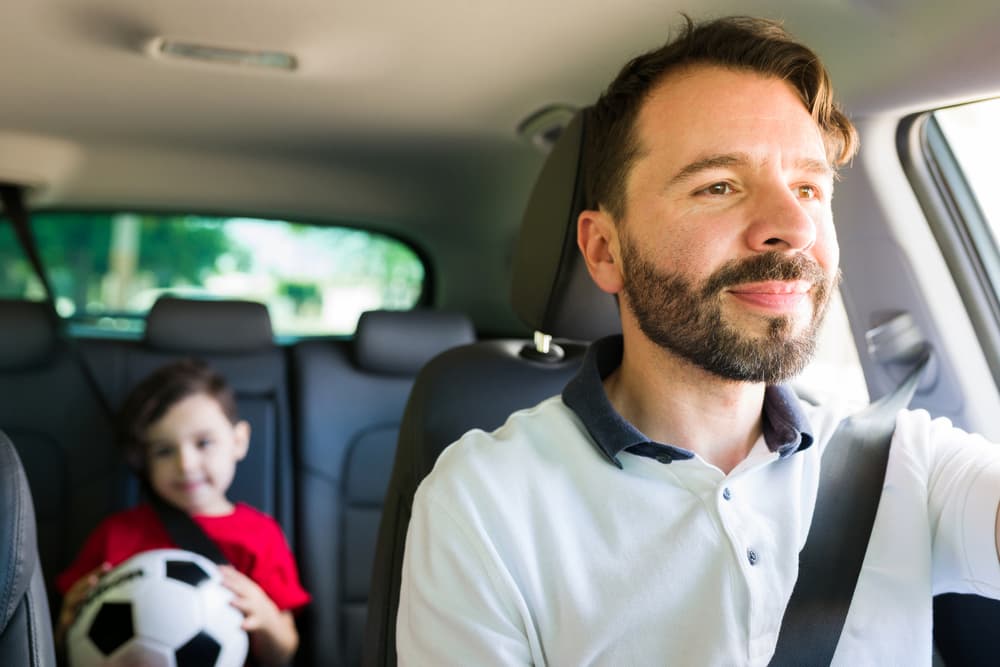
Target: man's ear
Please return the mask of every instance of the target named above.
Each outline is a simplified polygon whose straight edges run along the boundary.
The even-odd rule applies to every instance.
[[[237,460],[242,460],[247,456],[251,430],[250,424],[245,420],[241,420],[234,425],[234,434],[236,446]]]
[[[609,214],[601,210],[583,210],[578,217],[577,226],[577,242],[591,277],[600,289],[611,294],[616,294],[621,291],[623,283],[617,227]]]

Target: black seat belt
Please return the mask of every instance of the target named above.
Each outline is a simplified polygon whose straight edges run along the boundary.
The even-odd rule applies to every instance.
[[[896,414],[908,405],[930,360],[930,349],[925,347],[911,372],[895,390],[841,422],[824,451],[816,505],[806,543],[799,555],[799,574],[783,618],[771,667],[789,667],[830,665],[839,641],[861,569],[882,491]]]
[[[55,311],[55,296],[39,256],[30,227],[27,210],[23,201],[23,190],[18,186],[4,183],[0,183],[0,201],[19,242],[44,290],[47,303],[52,307],[53,313],[58,322],[58,316]]]
[[[179,548],[197,553],[220,565],[230,563],[218,546],[188,514],[164,501],[147,487],[147,496],[151,505],[156,512],[172,540]]]

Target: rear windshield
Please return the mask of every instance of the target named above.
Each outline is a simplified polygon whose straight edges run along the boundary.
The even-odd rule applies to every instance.
[[[235,298],[259,301],[268,305],[275,333],[282,337],[353,334],[361,312],[377,309],[411,309],[422,300],[426,270],[417,252],[393,237],[351,228],[250,218],[124,213],[39,213],[32,216],[32,227],[43,265],[55,293],[57,311],[79,331],[96,334],[138,335],[143,331],[144,318],[154,301],[162,294],[194,298]],[[44,299],[43,291],[8,224],[0,224],[0,297]]]

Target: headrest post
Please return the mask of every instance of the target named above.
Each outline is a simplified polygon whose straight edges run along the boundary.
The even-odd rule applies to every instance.
[[[565,352],[559,345],[552,342],[552,336],[539,331],[535,331],[533,343],[524,343],[519,353],[521,357],[535,361],[547,363],[553,363],[562,361],[565,356]]]
[[[539,331],[534,331],[534,342],[536,351],[544,355],[549,354],[552,340],[552,336]]]

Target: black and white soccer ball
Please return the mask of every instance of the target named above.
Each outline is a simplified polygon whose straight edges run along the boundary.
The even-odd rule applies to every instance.
[[[221,584],[221,571],[208,559],[186,550],[163,549],[139,553],[105,574],[83,605],[67,636],[67,652],[72,667],[238,667],[244,664],[248,649],[248,635],[241,628],[243,615],[229,604],[233,594]]]

